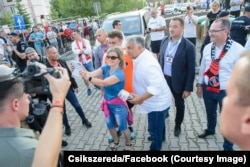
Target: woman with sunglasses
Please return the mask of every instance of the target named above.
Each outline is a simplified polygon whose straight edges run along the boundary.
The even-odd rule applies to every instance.
[[[125,76],[123,71],[124,63],[123,56],[123,52],[122,48],[118,47],[111,47],[107,52],[108,65],[105,65],[98,69],[92,72],[89,72],[82,70],[80,72],[81,77],[86,80],[89,80],[92,84],[104,87],[104,95],[102,103],[102,109],[104,112],[106,123],[110,133],[114,140],[113,144],[111,144],[110,149],[115,152],[119,146],[119,140],[115,126],[115,122],[117,122],[120,131],[124,133],[125,139],[125,146],[124,151],[131,151],[130,131],[127,126],[128,109],[126,101],[121,100],[118,96],[119,92],[124,88]],[[102,77],[104,79],[98,79]]]

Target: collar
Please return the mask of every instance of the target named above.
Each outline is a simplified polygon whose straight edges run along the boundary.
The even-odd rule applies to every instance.
[[[140,63],[140,60],[144,59],[145,56],[149,56],[146,54],[145,54],[147,51],[147,49],[143,49],[145,50],[135,59],[134,58],[134,62],[137,64],[139,61]]]
[[[175,42],[172,41],[172,37],[171,36],[169,42],[172,44],[180,44],[182,39],[182,36]]]
[[[0,127],[0,137],[26,137],[35,138],[33,131],[29,129],[21,128],[14,128],[4,127]]]

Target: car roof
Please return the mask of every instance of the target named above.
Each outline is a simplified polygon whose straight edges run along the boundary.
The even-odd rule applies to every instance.
[[[123,13],[118,13],[120,12],[116,13],[112,13],[106,16],[106,20],[108,17],[108,19],[112,19],[124,17],[134,16],[138,15],[142,15],[148,12],[149,11],[143,10],[137,10],[135,11],[131,11]]]

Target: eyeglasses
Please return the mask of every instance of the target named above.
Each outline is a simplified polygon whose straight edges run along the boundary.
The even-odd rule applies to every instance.
[[[120,57],[112,56],[106,56],[108,60],[109,59],[114,60]]]
[[[216,33],[224,30],[226,29],[222,29],[218,30],[209,30],[208,33]]]

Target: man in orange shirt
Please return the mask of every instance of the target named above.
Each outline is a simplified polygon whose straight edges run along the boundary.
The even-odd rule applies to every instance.
[[[130,93],[133,93],[133,62],[131,58],[129,57],[124,48],[124,59],[125,65],[123,71],[124,69],[125,79],[125,83],[124,90]],[[110,47],[115,46],[120,46],[121,48],[123,41],[123,37],[121,32],[117,30],[112,30],[112,31],[108,33],[109,45]],[[132,139],[136,138],[135,137],[135,134],[132,126],[133,122],[132,112],[131,109],[134,105],[135,104],[130,103],[127,101],[128,106],[130,113],[129,112],[128,124],[130,132],[131,138]],[[103,58],[103,64],[107,64],[107,62],[106,53]],[[114,140],[110,137],[109,140],[111,142]],[[120,133],[119,131],[118,129],[118,133]]]

